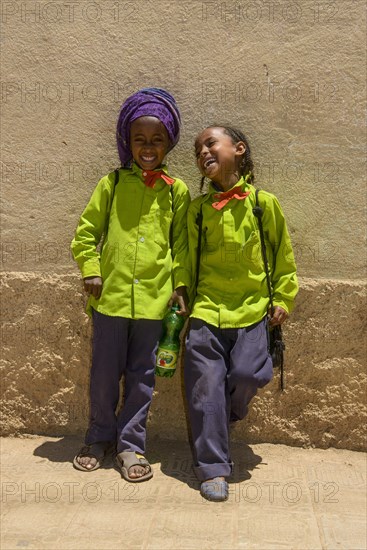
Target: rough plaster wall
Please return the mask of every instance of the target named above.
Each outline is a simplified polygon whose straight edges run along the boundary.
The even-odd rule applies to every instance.
[[[298,307],[285,331],[287,344],[286,389],[282,394],[279,389],[279,375],[254,399],[248,419],[237,427],[234,435],[253,442],[268,441],[297,445],[330,446],[362,450],[364,445],[364,430],[366,418],[361,409],[365,395],[366,383],[364,369],[365,347],[361,345],[366,318],[364,305],[365,293],[361,282],[302,279]],[[3,327],[3,337],[6,360],[2,369],[3,409],[2,429],[5,434],[28,432],[55,434],[82,432],[87,428],[88,412],[87,392],[90,355],[90,325],[82,311],[83,297],[77,275],[64,275],[58,278],[48,274],[10,273],[3,278],[4,317],[10,320]],[[182,439],[187,437],[181,376],[178,372],[173,379],[158,379],[150,417],[150,435]],[[330,309],[336,314],[331,322]],[[215,404],[210,404],[216,415]]]
[[[78,272],[70,257],[69,244],[79,216],[99,178],[117,165],[114,131],[119,106],[125,97],[140,87],[152,85],[164,86],[177,97],[184,123],[181,142],[170,156],[171,172],[184,178],[195,196],[199,179],[193,156],[193,140],[198,131],[213,121],[229,122],[243,128],[251,142],[259,186],[276,193],[287,215],[303,287],[288,329],[288,392],[277,398],[275,381],[257,397],[248,420],[241,428],[252,440],[362,448],[362,420],[360,413],[364,400],[361,382],[364,369],[362,286],[365,256],[363,163],[364,128],[363,123],[365,50],[364,45],[364,0],[325,2],[226,2],[174,1],[34,2],[1,2],[3,69],[1,89],[3,143],[1,173],[3,202],[2,231],[2,257],[5,285],[3,304],[3,420],[5,433],[24,432],[60,433],[84,429],[86,423],[90,328],[84,314]],[[151,416],[151,427],[170,437],[185,435],[179,379],[158,382],[157,393]],[[176,412],[170,412],[172,387],[178,398]]]

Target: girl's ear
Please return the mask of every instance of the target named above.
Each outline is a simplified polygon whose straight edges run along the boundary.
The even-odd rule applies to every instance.
[[[240,141],[236,143],[235,146],[236,152],[235,150],[235,155],[241,156],[245,153],[246,149],[246,146],[244,142],[242,141]]]

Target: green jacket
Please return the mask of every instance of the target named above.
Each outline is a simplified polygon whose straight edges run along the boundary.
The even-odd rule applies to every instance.
[[[192,303],[192,317],[199,318],[217,327],[230,328],[245,327],[259,321],[266,315],[269,305],[268,291],[262,258],[258,222],[252,211],[256,203],[254,187],[241,178],[235,186],[241,186],[243,192],[250,191],[250,195],[244,200],[232,199],[219,211],[212,207],[212,203],[218,201],[213,197],[218,192],[211,184],[208,195],[193,200],[188,211],[189,267],[191,274],[191,283],[190,292]],[[259,194],[259,201],[264,212],[262,218],[274,296],[274,305],[282,306],[288,313],[292,310],[295,297],[298,291],[295,262],[289,235],[283,213],[279,203],[274,195],[261,190]],[[200,210],[202,205],[202,248],[200,260],[198,289],[195,288],[198,236],[197,216]]]
[[[130,318],[162,319],[167,309],[167,303],[174,288],[184,285],[188,286],[190,279],[187,269],[187,233],[186,218],[190,197],[188,189],[182,180],[176,178],[171,193],[170,188],[161,178],[156,181],[154,188],[147,187],[143,181],[141,169],[134,163],[131,169],[120,169],[118,182],[114,189],[114,172],[109,174],[101,179],[81,217],[71,246],[73,255],[79,266],[83,278],[91,276],[101,276],[103,280],[102,295],[98,300],[91,296],[88,301],[87,311],[90,316],[92,308],[106,315]],[[103,234],[105,235],[101,252],[99,245]]]

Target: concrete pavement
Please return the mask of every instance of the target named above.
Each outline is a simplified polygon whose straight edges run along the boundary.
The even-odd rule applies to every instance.
[[[224,503],[209,503],[200,497],[197,481],[192,471],[191,454],[187,444],[156,439],[149,441],[147,456],[155,470],[153,480],[140,484],[126,483],[114,468],[111,457],[99,471],[86,473],[74,470],[70,462],[81,443],[80,437],[55,438],[30,436],[25,438],[2,438],[1,479],[2,550],[19,549],[101,549],[211,549],[303,550],[330,549],[362,550],[366,548],[366,454],[334,449],[325,450],[296,448],[270,444],[248,445],[238,442],[234,443],[232,450],[235,468],[230,484],[230,499]]]

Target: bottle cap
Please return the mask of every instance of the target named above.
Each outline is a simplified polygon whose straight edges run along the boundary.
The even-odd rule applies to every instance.
[[[173,304],[171,307],[171,311],[175,311],[174,312],[181,310],[180,309],[178,304]]]

